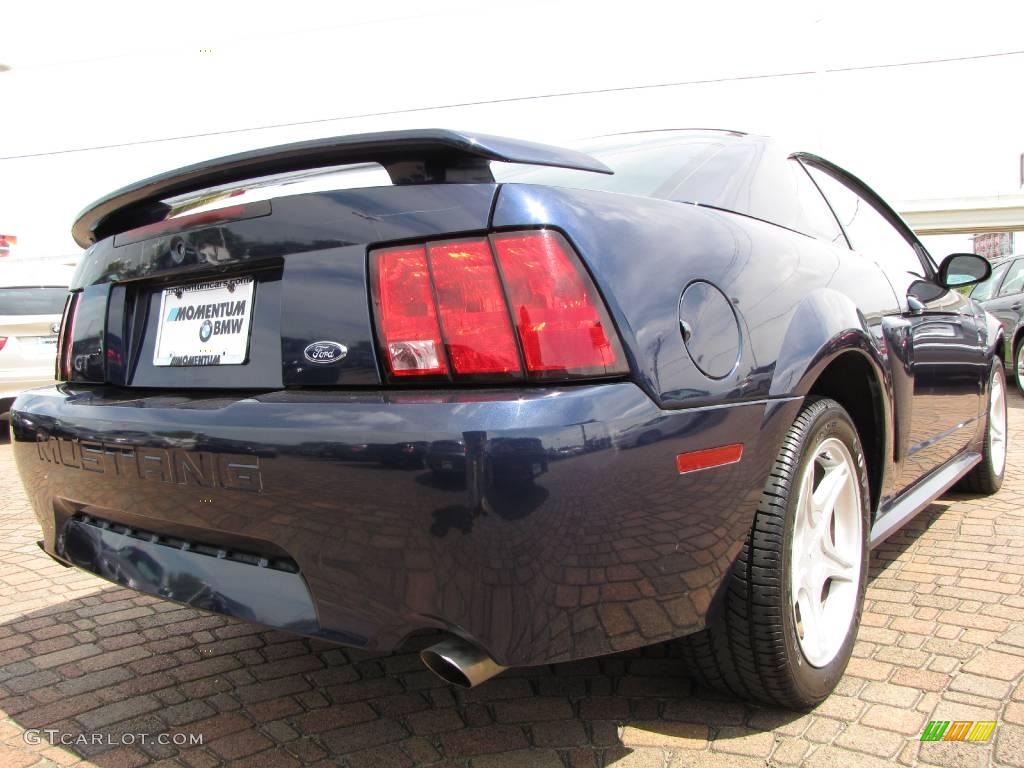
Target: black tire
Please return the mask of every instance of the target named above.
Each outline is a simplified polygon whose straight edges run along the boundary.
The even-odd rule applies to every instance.
[[[1006,411],[1006,381],[1002,362],[998,356],[993,358],[989,379],[988,394],[989,398],[986,402],[984,436],[982,446],[982,459],[958,484],[957,489],[971,493],[990,495],[995,493],[1000,489],[1005,475],[1006,459],[1007,422]],[[1002,449],[1003,455],[1001,463],[993,454],[991,413],[993,389],[997,384],[1002,386],[1003,395],[1001,401],[1004,445]],[[1018,373],[1018,383],[1021,378]]]
[[[731,573],[721,611],[711,617],[705,630],[682,640],[684,652],[694,677],[702,684],[736,695],[796,710],[805,710],[818,704],[832,692],[847,666],[859,626],[867,572],[870,505],[866,464],[857,432],[847,412],[833,399],[809,397],[784,440],[761,497],[750,534]],[[837,437],[847,448],[856,467],[861,509],[861,555],[853,616],[846,635],[832,661],[818,668],[810,664],[800,647],[791,596],[790,561],[800,478],[808,462],[814,462],[818,446],[829,437]]]

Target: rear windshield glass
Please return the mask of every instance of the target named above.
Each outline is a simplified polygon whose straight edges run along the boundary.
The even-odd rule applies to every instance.
[[[392,182],[386,170],[378,163],[359,163],[300,171],[293,171],[243,180],[184,194],[163,200],[170,208],[168,219],[261,200],[269,200],[277,197],[335,190],[390,186]]]
[[[802,208],[793,174],[786,164],[786,155],[764,139],[728,131],[694,130],[667,130],[609,136],[578,143],[574,147],[601,160],[614,171],[614,175],[532,166],[509,167],[497,162],[491,165],[497,181],[567,187],[664,199],[721,209],[756,218],[813,236],[819,235],[809,225],[806,213]]]
[[[63,311],[65,301],[68,291],[67,287],[8,287],[0,289],[0,315],[60,315]]]
[[[614,175],[540,166],[492,164],[492,171],[497,181],[558,186],[666,198],[727,145],[721,137],[704,134],[689,134],[652,132],[645,134],[633,134],[605,137],[577,143],[574,148],[599,159],[615,171]]]

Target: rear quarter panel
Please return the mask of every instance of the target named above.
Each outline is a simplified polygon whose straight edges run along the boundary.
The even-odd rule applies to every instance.
[[[828,360],[847,349],[855,349],[871,359],[880,377],[888,378],[889,363],[882,318],[898,306],[892,289],[876,265],[853,252],[753,218],[689,204],[602,192],[507,184],[500,191],[493,222],[496,227],[553,226],[564,231],[587,263],[620,331],[638,382],[661,407],[668,409],[742,400],[805,394]],[[680,332],[678,306],[683,291],[694,279],[712,282],[729,298],[737,318],[741,338],[739,360],[732,373],[720,379],[707,378],[691,360]]]

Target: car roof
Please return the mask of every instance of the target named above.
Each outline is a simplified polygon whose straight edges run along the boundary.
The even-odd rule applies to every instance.
[[[44,260],[21,259],[7,262],[0,263],[0,287],[36,287],[49,286],[66,288],[70,283],[75,268],[62,263],[48,263]]]

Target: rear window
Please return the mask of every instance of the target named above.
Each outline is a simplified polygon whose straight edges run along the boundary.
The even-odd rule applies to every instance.
[[[829,240],[839,231],[832,221],[833,234],[825,236],[813,228],[800,204],[792,173],[787,167],[785,155],[764,139],[730,131],[698,130],[655,131],[609,136],[577,143],[574,148],[601,160],[614,171],[614,176],[566,169],[493,163],[492,171],[497,181],[557,186],[628,194],[697,204],[738,213]]]
[[[62,314],[68,290],[66,287],[8,287],[0,289],[0,315],[58,315]]]
[[[716,136],[652,132],[648,134],[628,134],[589,140],[575,145],[576,149],[599,159],[615,171],[613,175],[550,167],[493,163],[491,167],[496,180],[502,182],[536,184],[595,190],[653,197],[666,198],[692,175],[725,147],[726,143]]]
[[[213,187],[168,198],[163,201],[170,208],[167,219],[263,200],[284,196],[336,190],[391,186],[392,182],[384,167],[376,163],[358,163],[299,171],[293,171],[263,176]]]

